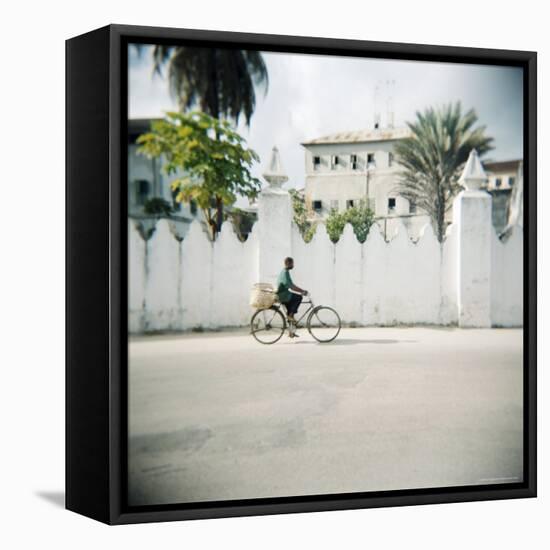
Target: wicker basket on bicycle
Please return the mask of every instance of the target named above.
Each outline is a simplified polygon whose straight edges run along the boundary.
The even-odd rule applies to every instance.
[[[270,308],[278,299],[276,292],[272,284],[266,283],[258,283],[254,284],[250,294],[250,305],[256,309],[263,309]]]

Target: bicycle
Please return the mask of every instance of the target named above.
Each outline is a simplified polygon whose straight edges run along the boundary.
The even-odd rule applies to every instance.
[[[314,339],[321,343],[327,343],[333,341],[339,334],[341,327],[341,321],[339,315],[333,308],[326,306],[315,306],[310,296],[308,301],[303,301],[301,305],[310,304],[307,309],[294,323],[294,330],[298,329],[303,319],[307,316],[306,325],[308,331]],[[274,344],[280,339],[291,322],[284,311],[282,304],[276,303],[270,307],[259,309],[254,313],[251,319],[251,333],[256,340],[263,344]]]

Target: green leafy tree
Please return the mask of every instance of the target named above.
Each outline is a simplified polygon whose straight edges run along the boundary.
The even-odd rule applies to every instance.
[[[187,114],[171,112],[167,113],[164,119],[152,122],[151,131],[138,137],[139,152],[150,157],[161,157],[165,159],[163,170],[169,175],[177,176],[171,184],[177,202],[189,202],[193,200],[202,211],[209,227],[212,241],[220,228],[215,215],[219,210],[219,205],[232,205],[239,195],[254,200],[261,188],[261,182],[250,174],[250,169],[253,163],[259,161],[259,157],[253,150],[246,147],[245,141],[226,120],[220,120],[198,111]]]
[[[250,50],[227,49],[183,46],[155,45],[153,51],[154,73],[162,74],[163,67],[167,66],[169,86],[182,111],[197,108],[215,118],[228,118],[238,124],[240,116],[244,115],[248,127],[256,105],[256,88],[263,88],[265,96],[268,89],[268,72],[261,52]],[[220,230],[223,219],[223,201],[216,204],[217,214],[217,231]],[[142,46],[137,45],[139,52]]]
[[[476,149],[480,156],[492,149],[493,138],[485,136],[485,126],[475,126],[478,120],[477,113],[472,109],[463,114],[460,102],[437,109],[429,108],[422,112],[417,112],[415,121],[407,124],[411,131],[411,136],[395,144],[396,159],[403,168],[397,188],[399,194],[416,205],[430,216],[438,241],[443,242],[445,230],[445,214],[452,205],[452,201],[461,189],[458,179],[472,149]]]
[[[352,207],[342,212],[332,209],[326,221],[326,230],[332,242],[337,242],[342,234],[346,224],[350,223],[359,242],[365,242],[370,229],[375,219],[375,214],[368,206],[366,200],[361,200],[358,205]]]
[[[158,197],[154,197],[147,200],[144,204],[144,212],[149,215],[168,216],[173,212],[173,208],[171,204],[163,198]]]
[[[289,192],[291,198],[293,210],[293,219],[302,236],[306,242],[310,242],[315,232],[315,224],[309,220],[308,221],[307,209],[303,195],[294,189],[290,189]]]

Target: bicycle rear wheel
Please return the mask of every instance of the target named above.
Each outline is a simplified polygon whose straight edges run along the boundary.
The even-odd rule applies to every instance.
[[[251,333],[256,340],[263,344],[273,344],[279,340],[283,334],[286,328],[286,322],[284,317],[277,307],[273,307],[268,309],[260,309],[254,314],[251,320]]]
[[[307,327],[309,332],[316,341],[323,343],[327,343],[333,341],[339,334],[341,327],[341,321],[337,312],[332,308],[325,306],[316,306],[310,314],[307,321]]]

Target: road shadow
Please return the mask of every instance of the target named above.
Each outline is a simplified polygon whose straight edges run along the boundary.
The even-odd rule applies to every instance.
[[[65,491],[38,491],[34,493],[38,497],[50,503],[57,507],[65,508]]]
[[[338,338],[333,341],[325,344],[336,345],[343,345],[366,344],[388,344],[411,343],[417,343],[417,340],[407,340],[385,339],[354,339]],[[291,342],[294,344],[309,344],[326,345],[314,340],[299,340]]]

